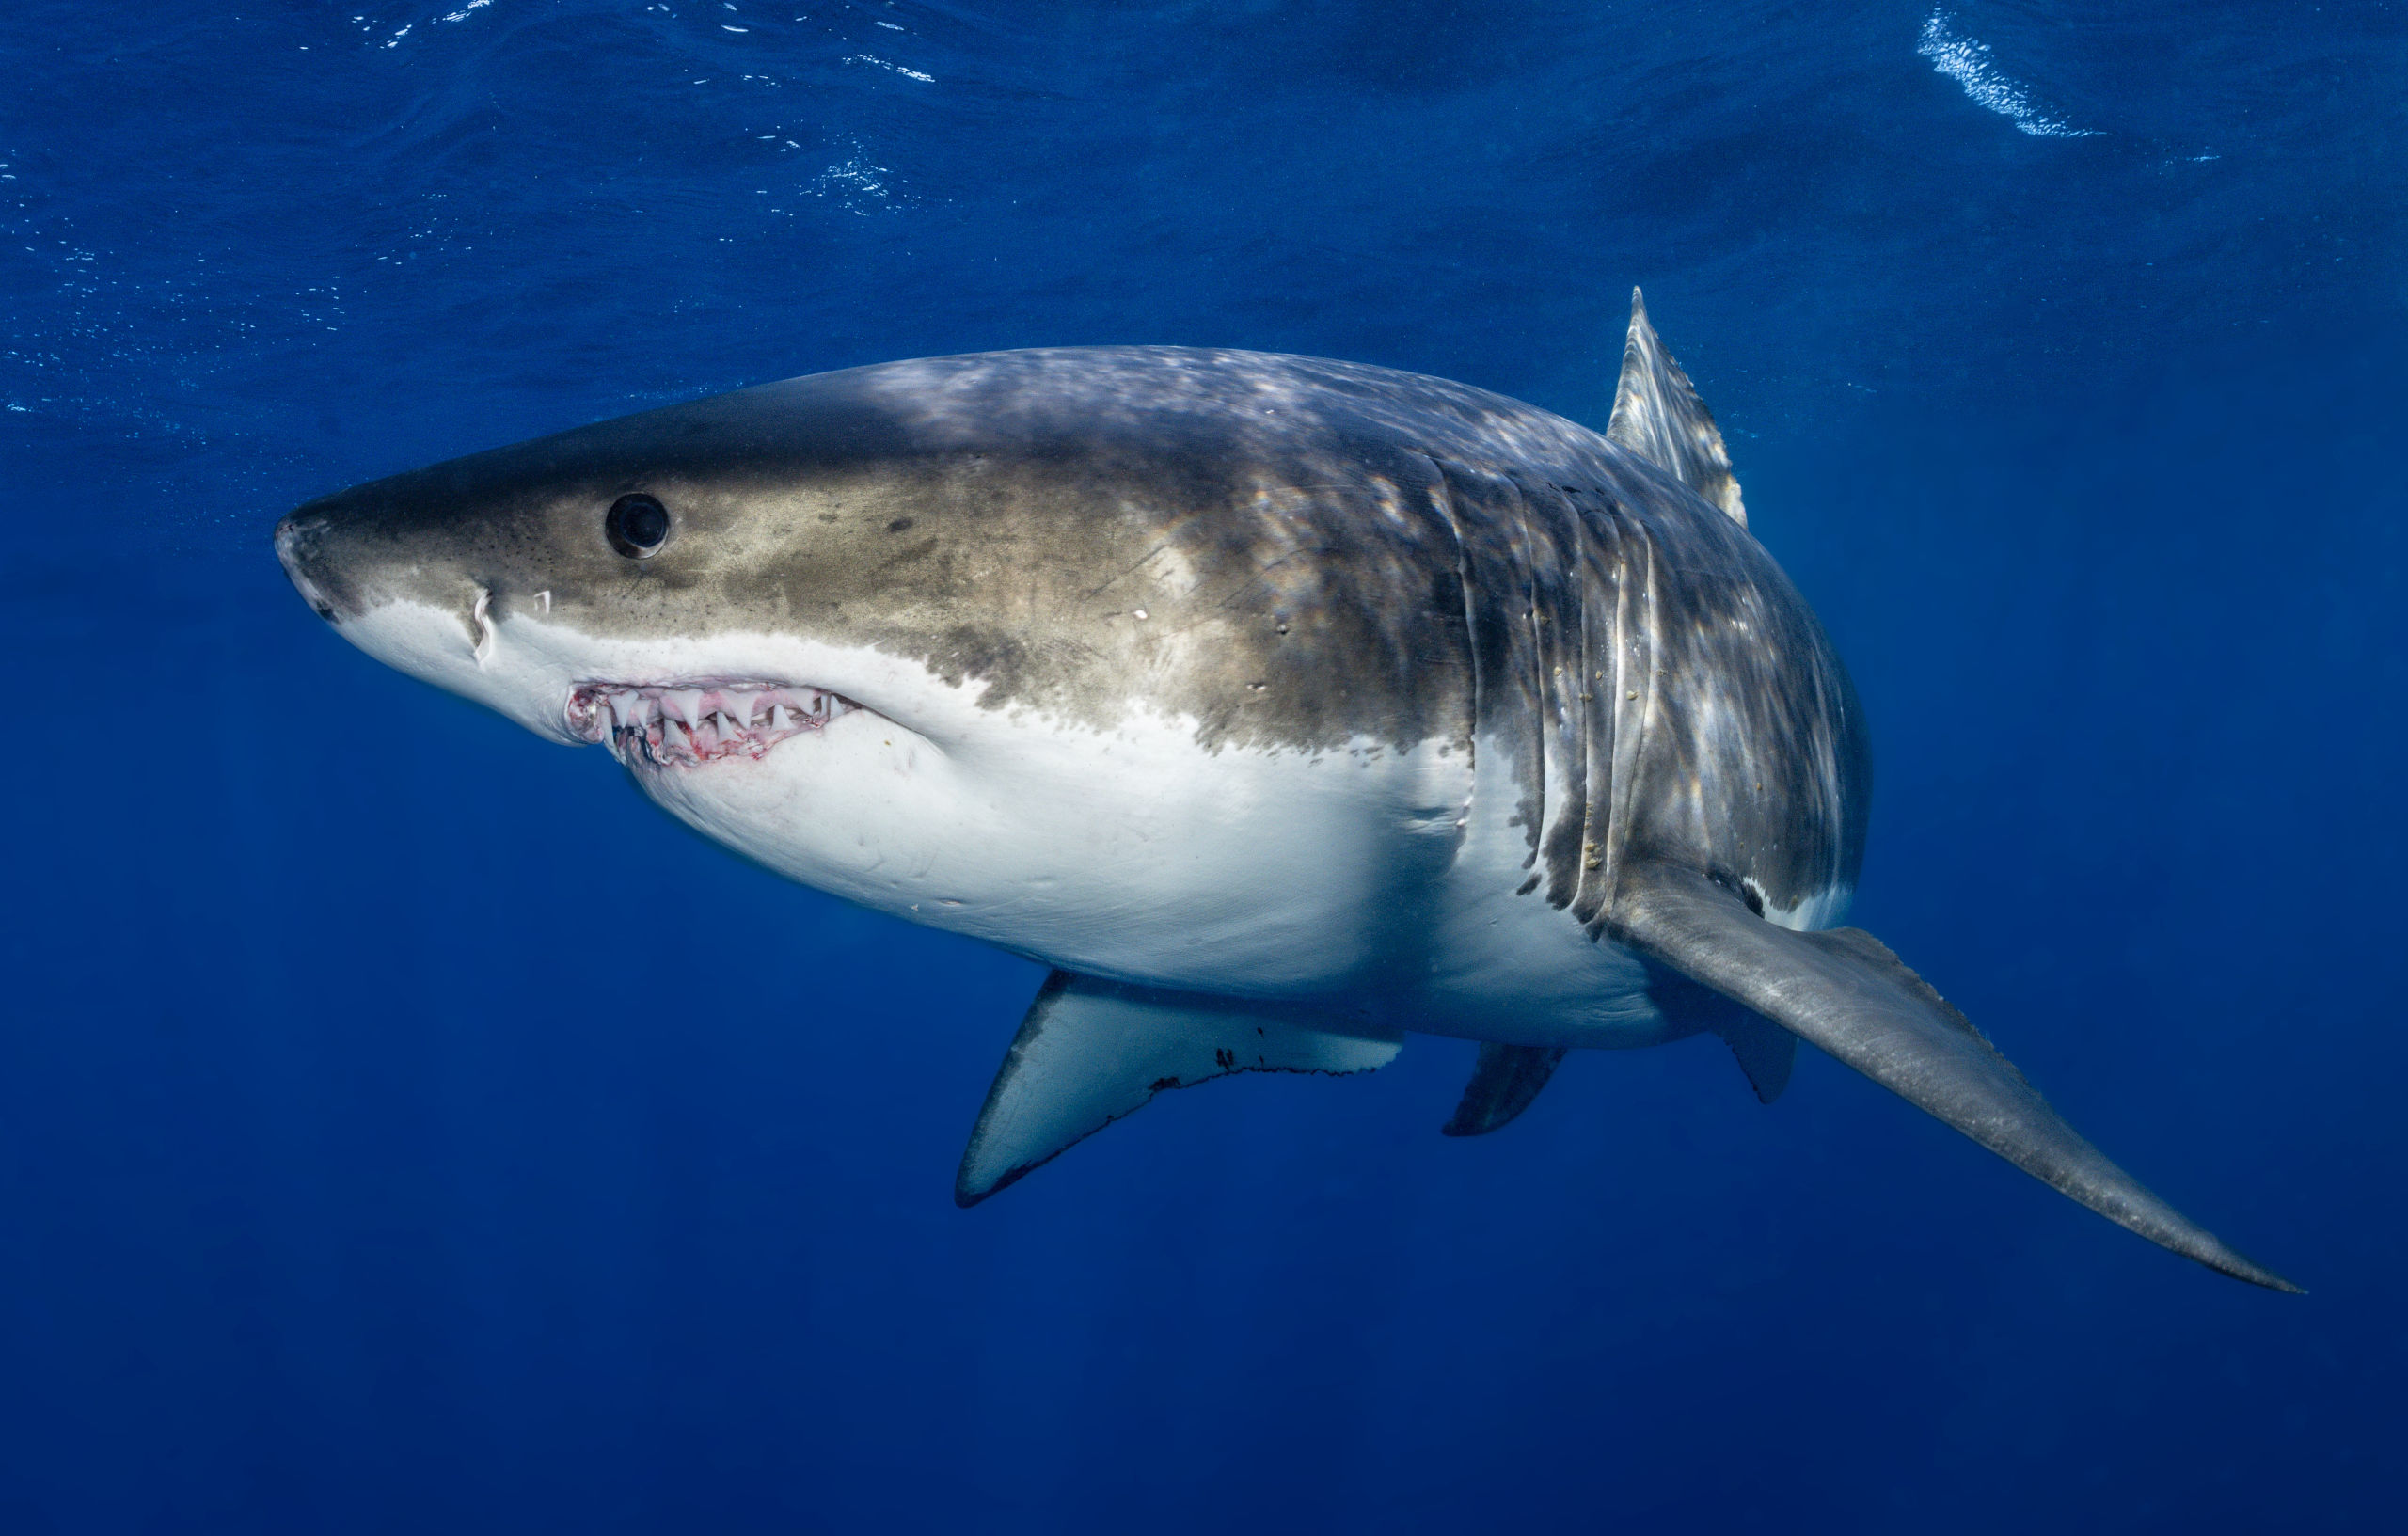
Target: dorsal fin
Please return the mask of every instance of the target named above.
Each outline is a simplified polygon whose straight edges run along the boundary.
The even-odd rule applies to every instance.
[[[1663,346],[1650,324],[1640,290],[1635,287],[1624,360],[1611,417],[1606,435],[1609,440],[1665,470],[1745,528],[1749,521],[1721,434],[1685,372]]]

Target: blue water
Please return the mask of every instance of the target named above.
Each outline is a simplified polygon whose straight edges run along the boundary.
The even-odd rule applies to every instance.
[[[2404,1454],[2402,1026],[2408,359],[2408,23],[2396,4],[1240,4],[371,0],[371,8],[18,2],[0,14],[0,619],[13,702],[0,1068],[0,1532],[2396,1530]],[[1766,1110],[1712,1042],[1574,1059],[1523,1121],[1481,1142],[1440,1139],[1471,1050],[1426,1038],[1368,1079],[1244,1079],[1165,1099],[973,1212],[948,1198],[962,1139],[1039,973],[1031,964],[847,908],[705,847],[639,800],[600,752],[569,753],[353,652],[294,599],[266,542],[280,512],[339,485],[673,399],[885,358],[1045,343],[1179,342],[1327,355],[1456,377],[1603,424],[1632,283],[1727,428],[1756,529],[1835,633],[1871,712],[1879,769],[1870,856],[1855,915],[1963,1006],[2092,1138],[2190,1213],[2311,1290],[2287,1298],[2223,1280],[2113,1228],[1821,1056]]]

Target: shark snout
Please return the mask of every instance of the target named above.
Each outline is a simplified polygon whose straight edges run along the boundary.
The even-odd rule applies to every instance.
[[[315,612],[329,623],[341,622],[338,611],[326,585],[312,570],[320,553],[328,521],[321,515],[297,512],[282,518],[276,527],[274,540],[277,557],[290,580]]]

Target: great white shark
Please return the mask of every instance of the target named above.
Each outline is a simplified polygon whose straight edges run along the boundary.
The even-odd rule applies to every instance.
[[[1635,295],[1615,404],[1604,433],[1480,388],[1379,368],[1310,358],[1169,347],[1047,349],[922,359],[806,376],[614,420],[378,481],[305,504],[276,529],[281,563],[316,613],[373,657],[490,706],[553,742],[606,745],[646,796],[700,831],[797,880],[898,917],[989,941],[1051,966],[974,1127],[955,1193],[973,1205],[1164,1090],[1246,1070],[1363,1072],[1386,1063],[1414,1031],[1481,1042],[1450,1134],[1493,1132],[1528,1107],[1566,1053],[1719,1035],[1767,1103],[1806,1039],[2087,1207],[2177,1253],[2258,1286],[2296,1290],[2178,1213],[2079,1136],[1970,1021],[1870,934],[1840,926],[1861,870],[1870,784],[1866,725],[1845,668],[1805,601],[1753,536],[1719,431]]]

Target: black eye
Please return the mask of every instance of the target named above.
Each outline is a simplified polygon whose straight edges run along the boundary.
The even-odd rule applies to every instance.
[[[649,495],[635,494],[622,497],[612,503],[605,518],[605,532],[612,547],[624,557],[645,558],[658,551],[671,533],[671,516],[662,503]]]

